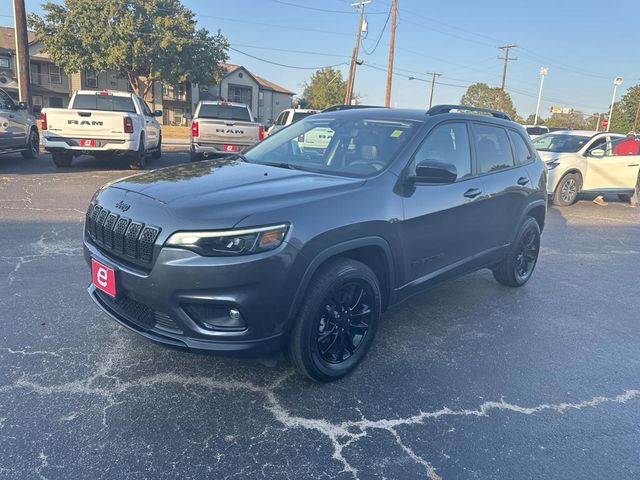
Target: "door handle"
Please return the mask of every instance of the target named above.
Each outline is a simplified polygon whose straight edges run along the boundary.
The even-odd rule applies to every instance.
[[[465,197],[473,199],[474,198],[480,195],[482,192],[480,189],[476,188],[469,188],[464,194]]]
[[[527,177],[520,177],[517,181],[518,184],[522,186],[523,186],[529,183],[529,178]]]
[[[636,167],[640,165],[640,164],[636,163],[634,164],[628,164],[628,167]]]

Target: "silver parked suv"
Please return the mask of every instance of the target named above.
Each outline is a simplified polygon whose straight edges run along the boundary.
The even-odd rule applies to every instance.
[[[20,152],[25,159],[32,159],[37,157],[39,152],[39,134],[34,116],[29,113],[27,104],[23,102],[15,103],[13,100],[4,90],[0,89],[0,154]]]

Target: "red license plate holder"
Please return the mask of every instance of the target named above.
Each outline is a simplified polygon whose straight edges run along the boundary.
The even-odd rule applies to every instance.
[[[115,299],[117,294],[116,279],[116,270],[92,258],[91,260],[92,284],[97,288]]]
[[[238,147],[235,145],[224,145],[223,147],[225,152],[236,152],[238,151]]]
[[[94,139],[81,139],[80,142],[80,146],[85,147],[95,147],[96,145],[96,140]]]

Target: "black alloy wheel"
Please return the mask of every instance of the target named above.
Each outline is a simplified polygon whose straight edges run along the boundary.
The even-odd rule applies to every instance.
[[[524,221],[507,255],[498,265],[493,268],[493,274],[495,279],[500,283],[506,286],[515,287],[519,287],[527,283],[532,275],[537,263],[540,250],[540,227],[537,221],[531,217],[527,217]]]
[[[355,280],[346,283],[327,295],[318,313],[317,344],[321,359],[330,364],[338,364],[350,358],[357,350],[361,346],[369,330],[369,323],[373,314],[372,308],[374,296],[371,286],[360,280]]]
[[[364,263],[348,258],[337,257],[327,261],[314,275],[307,288],[305,296],[292,329],[288,347],[289,357],[299,372],[316,381],[325,382],[338,380],[354,370],[366,354],[373,341],[382,312],[382,299],[380,283],[375,273]]]

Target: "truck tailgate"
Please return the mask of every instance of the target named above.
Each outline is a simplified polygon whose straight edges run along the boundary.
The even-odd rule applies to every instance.
[[[128,114],[121,112],[78,110],[70,109],[45,109],[49,133],[50,132],[57,136],[69,138],[104,139],[122,139],[125,137],[124,130],[124,117]]]
[[[198,142],[221,144],[240,145],[253,145],[259,141],[259,124],[251,122],[228,120],[198,119],[199,125],[199,133]]]

